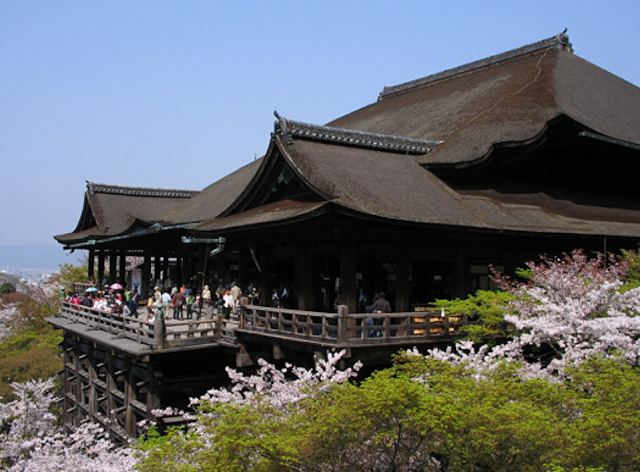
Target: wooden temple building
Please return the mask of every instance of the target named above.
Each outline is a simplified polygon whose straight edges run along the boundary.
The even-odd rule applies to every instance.
[[[54,238],[67,249],[89,250],[89,273],[98,282],[134,283],[125,269],[125,257],[138,257],[137,282],[144,297],[156,283],[191,284],[195,290],[235,281],[242,287],[259,287],[260,301],[244,309],[235,326],[221,319],[211,332],[194,332],[182,341],[169,341],[166,331],[125,333],[130,328],[65,306],[52,323],[64,329],[66,408],[69,422],[102,415],[118,423],[114,430],[135,434],[135,422],[180,397],[197,393],[203,382],[223,374],[220,365],[246,365],[260,353],[293,361],[331,347],[348,348],[352,359],[366,357],[366,353],[412,346],[442,341],[457,332],[447,317],[445,329],[418,325],[434,319],[416,319],[416,313],[437,298],[460,297],[490,286],[489,263],[507,273],[542,254],[558,254],[578,248],[598,252],[637,249],[640,233],[640,89],[574,54],[566,34],[382,90],[375,102],[322,126],[277,116],[265,155],[200,191],[129,187],[88,183],[77,229]],[[365,327],[358,300],[385,291],[394,313],[384,316],[384,336],[374,339]],[[286,287],[289,295],[287,308],[268,314],[272,291]],[[336,299],[343,312],[335,314]]]

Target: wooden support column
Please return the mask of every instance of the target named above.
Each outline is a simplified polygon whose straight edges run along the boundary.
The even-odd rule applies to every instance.
[[[125,286],[127,282],[126,273],[126,252],[124,251],[119,251],[119,262],[118,277],[117,281],[118,281],[124,286]]]
[[[301,310],[313,310],[315,303],[315,292],[316,288],[313,282],[316,275],[313,269],[312,257],[308,253],[304,247],[298,246],[296,250],[296,255],[294,265],[294,280],[298,280],[297,295],[297,307]]]
[[[93,348],[94,347],[90,343],[87,355],[87,361],[88,368],[87,368],[89,388],[88,403],[88,409],[90,417],[94,419],[98,409],[97,398],[98,394],[96,387],[95,381],[97,377],[96,361]]]
[[[102,289],[104,276],[105,261],[105,257],[104,250],[100,250],[98,254],[98,269],[96,285]]]
[[[109,285],[113,284],[113,283],[117,282],[117,253],[114,249],[109,252]]]
[[[398,257],[396,267],[395,302],[395,306],[394,308],[396,312],[405,312],[410,311],[410,283],[409,279],[410,271],[410,264],[407,256],[402,250]]]
[[[95,283],[95,251],[93,250],[89,250],[88,261],[88,274],[89,280],[93,280]]]
[[[454,262],[453,272],[454,276],[452,291],[453,290],[452,298],[464,298],[467,292],[467,284],[466,282],[469,276],[468,272],[469,270],[467,259],[467,253],[466,249],[462,247],[458,247],[456,254],[456,258]]]
[[[190,252],[187,252],[183,259],[183,282],[185,285],[189,284],[193,275],[193,269],[192,258]],[[195,290],[195,286],[191,288]]]
[[[356,309],[358,297],[356,279],[356,255],[353,248],[343,243],[341,252],[340,275],[340,285],[341,293],[339,298],[342,303],[348,307],[349,312],[355,313]]]
[[[203,292],[204,286],[208,283],[206,279],[206,274],[208,267],[208,254],[205,246],[200,246],[198,250],[199,254],[199,265],[197,269],[198,275],[199,286],[194,288],[198,294]]]
[[[124,425],[125,430],[130,437],[136,437],[136,424],[137,422],[135,413],[133,409],[132,401],[136,399],[135,386],[135,378],[133,374],[133,370],[131,364],[130,359],[127,359],[127,371],[125,377],[125,388],[124,386],[125,399],[124,406],[126,407]]]
[[[80,374],[82,370],[79,357],[79,348],[77,343],[72,352],[72,362],[76,377],[75,386],[73,390],[73,394],[75,397],[75,409],[72,415],[73,420],[71,422],[75,427],[79,426],[82,420],[82,415],[80,406],[82,403],[83,395],[82,382]]]
[[[271,305],[271,298],[274,286],[273,287],[272,268],[272,263],[271,258],[268,253],[268,248],[265,246],[261,246],[259,252],[259,261],[261,269],[260,286],[261,284],[260,297],[260,302],[262,305],[269,306]]]
[[[117,407],[113,392],[117,389],[117,384],[115,376],[115,368],[113,360],[113,353],[110,351],[107,352],[106,380],[107,410],[108,418],[117,424],[117,418],[114,412]]]
[[[169,289],[170,291],[171,287],[165,287],[165,282],[169,276],[169,259],[166,255],[162,257],[161,268],[162,266],[162,282],[163,288]]]
[[[246,267],[248,258],[247,257],[249,250],[246,245],[242,245],[238,254],[238,262],[237,260],[238,268],[238,272],[237,283],[245,290],[248,283],[247,278],[247,272]]]
[[[151,257],[150,253],[146,252],[143,254],[144,260],[142,266],[142,277],[140,291],[140,296],[143,298],[147,298],[150,292],[152,286],[151,275]]]
[[[155,418],[151,412],[156,409],[159,409],[161,405],[160,392],[160,381],[161,375],[157,375],[153,364],[148,364],[148,371],[147,392],[146,396],[147,416],[148,420],[155,420]]]
[[[183,277],[183,258],[181,253],[178,253],[176,257],[176,269],[175,276],[173,280],[173,284],[174,286],[179,288],[184,282]]]
[[[221,253],[215,257],[216,271],[216,280],[211,279],[209,284],[212,291],[218,284],[218,279],[223,280],[224,284],[228,283],[227,276],[227,259],[225,254]],[[207,252],[207,258],[208,256],[208,250]]]

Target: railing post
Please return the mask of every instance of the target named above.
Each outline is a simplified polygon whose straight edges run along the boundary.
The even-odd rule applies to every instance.
[[[224,317],[222,314],[217,314],[216,317],[215,331],[214,334],[217,339],[221,339],[222,338]]]
[[[159,303],[155,305],[157,309],[154,320],[154,349],[163,349],[165,346],[165,336],[166,332],[164,319],[163,308],[158,305],[162,305]]]
[[[241,297],[240,302],[240,316],[239,323],[238,327],[241,329],[244,328],[246,320],[246,306],[248,303],[248,298],[246,297]]]
[[[349,316],[348,306],[344,305],[338,305],[338,344],[346,344],[348,337],[348,314]]]

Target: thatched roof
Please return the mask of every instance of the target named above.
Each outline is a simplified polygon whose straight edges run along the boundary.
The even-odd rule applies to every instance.
[[[526,189],[452,185],[454,173],[493,165],[493,158],[500,149],[526,149],[545,145],[549,130],[565,122],[571,138],[585,136],[632,163],[640,161],[640,88],[574,55],[567,37],[563,34],[533,44],[393,87],[385,87],[376,102],[322,126],[278,118],[267,154],[199,192],[170,191],[89,185],[85,200],[85,208],[76,231],[56,238],[63,243],[135,232],[152,224],[189,226],[190,231],[217,232],[293,222],[339,207],[366,216],[413,223],[484,230],[563,234],[640,236],[640,212],[635,204],[605,201],[604,193],[592,199],[573,199],[544,190],[542,183],[527,182]],[[280,194],[276,187],[295,178],[296,188]],[[528,165],[553,167],[554,155],[548,154],[543,161]],[[582,143],[573,152],[582,152]]]
[[[429,165],[461,165],[481,160],[489,154],[496,145],[524,143],[540,135],[551,120],[564,115],[603,135],[640,145],[640,92],[639,88],[573,54],[565,36],[560,36],[448,71],[384,90],[377,102],[330,122],[328,126],[401,136],[417,139],[443,141],[434,151],[417,158],[416,161]]]
[[[101,238],[112,237],[145,229],[155,224],[174,224],[165,217],[174,206],[181,201],[190,199],[199,192],[188,190],[166,189],[139,187],[130,187],[99,184],[87,182],[87,189],[85,193],[82,213],[76,229],[70,233],[54,236],[61,243],[79,242],[92,238]]]

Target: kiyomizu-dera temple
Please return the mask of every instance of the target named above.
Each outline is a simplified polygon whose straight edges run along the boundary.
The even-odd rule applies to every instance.
[[[375,102],[322,126],[278,116],[264,156],[200,191],[129,187],[88,183],[80,221],[74,231],[54,237],[67,249],[86,249],[91,254],[89,272],[99,283],[108,272],[110,282],[127,282],[123,256],[140,256],[140,290],[144,297],[158,280],[177,285],[193,282],[200,291],[205,284],[216,287],[218,280],[259,287],[263,304],[269,304],[273,289],[288,288],[291,309],[332,311],[336,297],[353,312],[360,296],[385,291],[394,311],[405,311],[436,298],[462,296],[488,286],[488,263],[508,272],[543,253],[557,254],[577,248],[598,252],[636,248],[640,238],[640,94],[639,88],[575,55],[565,33],[554,37],[472,63],[382,90]]]
[[[345,360],[382,365],[399,348],[452,342],[465,319],[428,308],[436,298],[459,297],[490,286],[489,264],[508,274],[528,260],[578,249],[600,252],[636,249],[640,239],[640,89],[574,54],[567,35],[561,35],[400,85],[384,88],[375,102],[322,126],[277,116],[265,155],[200,191],[129,187],[88,183],[77,228],[55,238],[67,249],[89,250],[89,273],[97,285],[128,284],[146,297],[156,284],[168,288],[185,285],[198,292],[235,282],[246,291],[257,287],[260,298],[242,302],[238,315],[180,322],[157,317],[153,323],[62,302],[60,313],[49,322],[64,330],[64,416],[69,426],[90,418],[101,423],[118,439],[136,435],[137,421],[154,418],[153,409],[182,405],[223,379],[225,365],[251,366],[258,357],[304,363],[332,347],[346,350]],[[376,293],[385,292],[392,312],[362,314]],[[272,295],[287,290],[285,306],[273,308]]]

